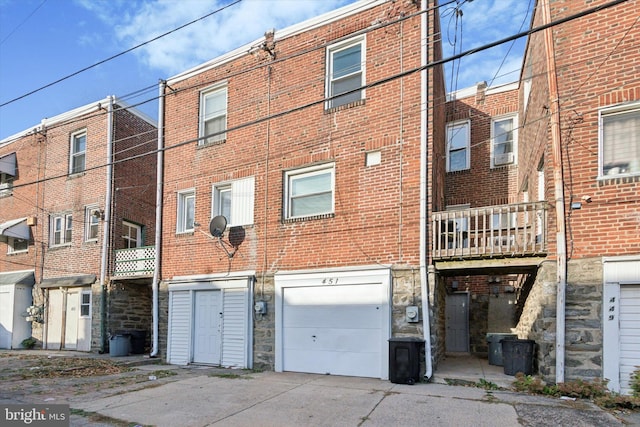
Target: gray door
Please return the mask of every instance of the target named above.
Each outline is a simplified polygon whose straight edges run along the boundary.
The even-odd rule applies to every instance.
[[[446,352],[469,352],[469,297],[467,292],[462,293],[455,293],[447,296],[446,301]]]

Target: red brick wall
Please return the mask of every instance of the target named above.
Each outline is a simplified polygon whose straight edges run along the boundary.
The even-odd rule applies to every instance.
[[[319,268],[380,263],[419,264],[420,73],[366,89],[366,101],[331,112],[325,111],[323,103],[289,112],[293,109],[322,100],[324,96],[326,46],[341,37],[369,27],[372,22],[397,20],[398,7],[412,14],[418,9],[409,2],[385,4],[369,10],[358,16],[315,29],[298,36],[276,41],[277,60],[267,65],[266,57],[248,55],[181,81],[170,83],[175,92],[166,97],[166,133],[165,204],[163,224],[163,277],[252,269],[269,272],[288,269]],[[211,185],[221,179],[234,179],[255,175],[254,227],[245,227],[246,239],[229,265],[224,254],[209,237],[197,230],[191,235],[176,235],[176,191],[196,187],[196,219],[204,232],[211,215]],[[299,221],[283,221],[283,175],[285,171],[328,161],[335,162],[335,216]],[[419,16],[366,33],[366,82],[371,83],[420,66]],[[198,105],[200,90],[223,80],[228,84],[228,130],[226,143],[198,148],[195,142],[169,148],[198,137]],[[381,150],[382,164],[365,168],[365,153],[370,150]],[[247,123],[281,113],[271,120],[234,129]]]

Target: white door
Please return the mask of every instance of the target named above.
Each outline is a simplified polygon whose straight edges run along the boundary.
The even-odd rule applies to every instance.
[[[387,297],[381,284],[371,284],[335,286],[283,287],[282,306],[282,338],[283,370],[301,372],[381,378],[386,376],[381,367],[383,363],[382,347],[387,342],[384,311]]]
[[[220,291],[195,291],[195,299],[193,357],[193,362],[200,363],[220,364],[221,360],[221,327],[222,311]]]
[[[66,297],[65,320],[65,334],[64,347],[65,349],[74,350],[77,348],[78,334],[79,306],[79,296],[80,292],[77,290],[72,291],[68,291]]]
[[[469,352],[469,297],[467,292],[451,294],[446,297],[446,307],[445,311],[446,315],[446,334],[445,347],[447,352]]]
[[[64,309],[63,292],[59,289],[50,289],[48,292],[47,316],[46,320],[47,324],[47,349],[52,350],[60,350],[62,347],[61,343],[62,331],[62,322],[63,318],[62,313]]]
[[[11,346],[13,323],[13,299],[10,291],[0,290],[0,349],[10,349]],[[8,288],[8,286],[4,286],[1,288]]]
[[[632,373],[640,366],[640,284],[636,285],[623,285],[620,287],[619,325],[620,329],[619,333],[620,347],[619,359],[620,391],[623,394],[631,394],[632,392],[629,381]]]

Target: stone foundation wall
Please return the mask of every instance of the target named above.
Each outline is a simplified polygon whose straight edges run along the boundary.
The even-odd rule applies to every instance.
[[[254,369],[273,371],[275,366],[275,284],[273,275],[256,278],[254,284],[254,288],[253,292],[255,301],[267,301],[267,313],[264,315],[254,315],[253,348],[253,365]]]
[[[565,297],[565,380],[601,378],[602,374],[602,294],[603,290],[602,275],[602,258],[570,260],[567,267],[567,285]],[[552,261],[543,263],[540,268],[517,327],[518,338],[533,339],[537,343],[536,362],[537,370],[545,381],[555,382],[556,368],[556,353],[555,349],[556,335],[556,264]]]
[[[151,347],[151,343],[150,339],[152,331],[152,295],[151,284],[137,284],[118,282],[111,282],[108,288],[108,313],[107,333],[109,336],[128,331],[145,331],[145,350]]]

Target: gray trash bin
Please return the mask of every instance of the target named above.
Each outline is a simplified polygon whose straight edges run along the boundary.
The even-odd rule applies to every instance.
[[[523,340],[518,339],[514,340],[502,340],[502,346],[504,365],[504,373],[507,375],[516,375],[519,371],[526,375],[531,375],[533,372],[533,359],[535,347],[535,340]]]
[[[129,354],[130,344],[130,336],[126,335],[119,335],[117,334],[110,337],[109,344],[109,353],[111,357],[127,356]]]
[[[503,359],[502,340],[514,340],[518,338],[517,334],[503,333],[488,333],[486,337],[488,345],[488,359],[490,365],[503,366]]]

